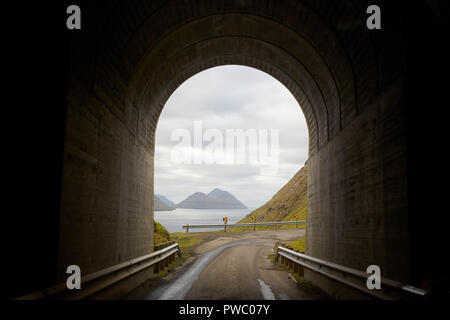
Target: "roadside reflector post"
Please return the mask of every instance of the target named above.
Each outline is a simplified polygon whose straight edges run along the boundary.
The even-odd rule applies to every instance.
[[[227,217],[223,217],[224,227],[224,232],[226,232]]]

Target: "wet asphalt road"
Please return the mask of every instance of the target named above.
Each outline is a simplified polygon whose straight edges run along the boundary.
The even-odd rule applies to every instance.
[[[298,283],[290,277],[287,271],[273,262],[267,256],[274,253],[273,247],[277,241],[287,241],[304,237],[305,229],[285,229],[285,230],[231,233],[200,245],[196,250],[199,256],[195,262],[169,282],[156,288],[152,288],[144,294],[143,299],[174,299],[179,300],[184,299],[189,300],[193,299],[224,300],[237,299],[258,300],[320,299],[324,297],[308,286]]]

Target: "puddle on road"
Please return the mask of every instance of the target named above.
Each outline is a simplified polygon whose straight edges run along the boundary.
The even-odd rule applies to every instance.
[[[226,249],[234,246],[245,245],[256,245],[273,246],[266,244],[259,244],[243,241],[241,242],[236,242],[227,244],[217,248],[204,254],[182,275],[171,283],[156,289],[147,295],[144,299],[149,300],[182,300],[190,289],[195,281],[197,280],[200,274],[207,265],[216,257]],[[271,293],[270,286],[269,288]]]

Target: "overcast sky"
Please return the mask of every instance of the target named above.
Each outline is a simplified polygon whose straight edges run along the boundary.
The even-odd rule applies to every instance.
[[[207,193],[216,187],[229,191],[249,207],[258,207],[268,201],[278,190],[284,186],[303,165],[308,157],[308,132],[304,116],[296,100],[282,84],[268,74],[252,68],[232,65],[212,68],[197,74],[186,81],[171,95],[162,112],[157,126],[155,156],[155,193],[160,194],[177,203],[196,191]],[[258,133],[262,130],[268,130],[268,150],[271,151],[271,129],[279,129],[279,166],[276,173],[268,174],[261,171],[261,165],[251,164],[246,160],[244,164],[178,164],[173,162],[173,151],[180,146],[180,141],[172,140],[172,135],[176,129],[186,129],[192,136],[192,149],[194,142],[194,121],[202,121],[203,133],[209,129],[218,129],[222,134],[226,144],[226,129],[256,129]],[[200,148],[196,148],[196,152],[204,152],[209,142],[204,142]],[[247,141],[246,146],[250,148],[256,146]]]

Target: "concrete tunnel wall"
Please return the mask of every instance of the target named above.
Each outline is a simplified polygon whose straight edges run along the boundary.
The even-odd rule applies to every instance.
[[[199,0],[177,1],[140,1],[136,0],[98,5],[85,3],[82,30],[72,33],[69,44],[70,60],[69,84],[59,239],[58,280],[64,280],[66,265],[78,264],[85,274],[152,252],[153,243],[153,164],[155,131],[159,115],[170,94],[184,81],[194,74],[211,67],[227,64],[239,64],[253,67],[268,73],[283,83],[297,99],[307,120],[310,137],[309,152],[307,254],[362,270],[371,264],[379,264],[384,276],[403,281],[409,280],[407,183],[403,94],[403,51],[402,18],[391,16],[388,9],[383,16],[383,29],[371,32],[365,27],[367,1],[217,1]]]

